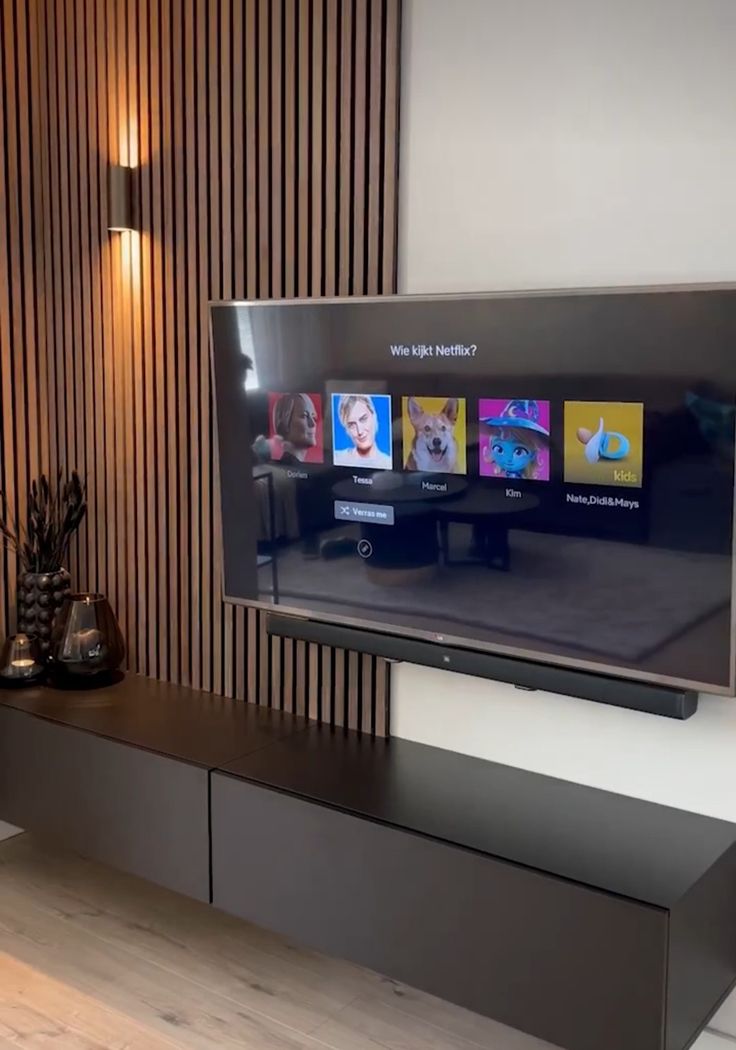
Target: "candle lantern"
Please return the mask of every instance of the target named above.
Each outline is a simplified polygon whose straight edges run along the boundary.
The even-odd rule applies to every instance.
[[[65,678],[79,678],[99,680],[111,675],[121,666],[125,653],[124,641],[119,626],[107,599],[102,594],[72,594],[66,599],[56,620],[52,636],[50,667],[55,676]]]
[[[43,657],[38,640],[22,633],[7,638],[0,653],[0,684],[13,687],[37,685],[43,677],[45,670]]]

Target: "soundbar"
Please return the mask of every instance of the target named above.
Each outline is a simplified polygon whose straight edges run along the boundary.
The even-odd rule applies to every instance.
[[[524,690],[541,690],[681,720],[690,718],[698,709],[698,695],[695,691],[662,686],[638,680],[631,680],[584,671],[431,642],[270,612],[267,618],[267,631],[271,635],[361,652],[397,662],[406,662],[448,670],[509,684]]]

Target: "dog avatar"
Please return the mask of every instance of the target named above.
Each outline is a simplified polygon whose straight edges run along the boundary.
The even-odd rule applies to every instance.
[[[455,434],[459,411],[459,399],[449,397],[440,411],[433,413],[426,411],[418,399],[410,396],[407,401],[405,410],[414,432],[414,436],[405,461],[405,469],[409,471],[448,473],[465,473],[459,464],[457,440]]]

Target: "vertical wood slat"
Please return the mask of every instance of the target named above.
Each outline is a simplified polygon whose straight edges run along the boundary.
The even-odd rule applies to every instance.
[[[115,400],[112,414],[115,434],[114,469],[118,523],[118,578],[117,609],[127,641],[131,666],[137,666],[136,638],[132,636],[134,594],[130,578],[134,563],[131,547],[131,512],[135,501],[127,498],[127,477],[130,469],[131,413],[128,379],[131,353],[130,290],[130,273],[128,262],[130,234],[122,234],[119,239],[118,249],[112,253],[112,292],[116,330],[115,349],[112,366]],[[129,152],[127,82],[128,78],[126,0],[109,5],[108,57],[114,72],[111,97],[114,103],[115,125],[110,128],[112,158],[116,163],[129,164]],[[74,80],[76,72],[67,55],[66,80]],[[66,369],[68,377],[74,349],[72,345],[67,351]],[[84,565],[77,565],[75,575],[82,576]],[[74,417],[73,407],[67,405],[68,415]],[[74,129],[70,126],[67,133],[71,135]],[[65,0],[70,6],[75,0]]]
[[[191,577],[189,624],[189,655],[192,687],[202,687],[202,639],[203,633],[202,610],[203,583],[200,568],[202,559],[201,522],[201,426],[196,424],[199,420],[200,399],[197,367],[190,367],[188,377],[189,398],[188,407],[190,452],[189,461],[189,487],[188,492]],[[187,327],[189,333],[197,332],[199,323],[199,274],[197,262],[198,228],[198,202],[197,189],[198,173],[197,120],[192,127],[187,121],[184,160],[186,176],[187,201],[186,250],[188,263],[186,270]],[[195,12],[188,3],[184,10],[184,56],[185,112],[193,117],[196,113],[196,38],[197,28]]]
[[[347,662],[346,713],[346,728],[362,729],[360,715],[360,675],[361,665],[365,657],[361,658],[357,652],[350,651],[346,654]]]
[[[10,236],[9,205],[9,184],[18,176],[9,164],[6,138],[10,131],[9,121],[5,114],[7,103],[5,83],[12,67],[12,50],[8,42],[8,18],[1,18],[0,26],[0,220],[6,233],[4,242],[0,246],[0,438],[2,442],[0,449],[0,489],[4,494],[4,499],[15,505],[16,493],[14,466],[18,456],[14,416],[15,387],[12,378],[11,358],[13,341],[11,337],[10,310],[12,295],[10,280],[13,241]],[[15,558],[3,547],[0,551],[0,629],[3,634],[11,633],[15,625],[14,605],[15,599]]]
[[[236,220],[245,211],[245,136],[243,132],[245,125],[245,94],[242,88],[232,95],[232,123],[233,129],[232,158],[232,181],[233,235],[232,242],[233,290],[245,288],[246,252],[245,223]],[[242,77],[244,53],[244,15],[242,2],[235,0],[232,7],[231,54],[233,77]],[[240,700],[246,699],[246,654],[243,644],[236,644],[234,654],[234,670],[233,695]],[[235,623],[232,633],[233,639],[244,639],[246,635],[246,610],[238,606],[235,610]],[[280,685],[275,676],[272,685],[272,704],[278,706]],[[279,670],[279,664],[274,662],[274,670]]]
[[[257,12],[258,0],[245,0],[244,37],[244,57],[245,129],[239,129],[245,140],[246,173],[245,182],[246,208],[245,213],[246,266],[245,281],[245,297],[252,300],[258,296],[258,265],[257,261],[258,231],[257,227],[258,217],[257,189],[258,185],[257,128],[258,123],[257,100],[257,63],[253,57],[258,48],[257,29]]]
[[[44,153],[40,146],[47,124],[44,85],[46,66],[39,10],[24,0],[5,0],[0,11],[0,488],[12,510],[24,504],[29,480],[51,465],[48,399],[48,325],[50,320],[45,284],[50,269],[42,238],[44,216],[49,212]],[[14,630],[17,565],[13,554],[0,545],[0,637]]]
[[[184,75],[184,11],[174,5],[172,12],[172,53],[176,57],[171,67],[173,120],[172,125],[172,141],[170,153],[173,170],[174,202],[174,227],[175,293],[174,298],[176,315],[175,336],[176,341],[175,368],[176,402],[175,409],[178,449],[178,474],[174,487],[176,495],[176,528],[179,558],[177,568],[179,612],[180,617],[178,662],[180,682],[191,686],[191,648],[188,641],[190,590],[191,573],[186,563],[191,546],[189,528],[189,480],[190,430],[187,393],[188,379],[187,268],[187,204],[188,184],[185,161],[187,144]]]
[[[45,154],[42,150],[32,166],[31,204],[34,221],[33,240],[33,289],[28,289],[27,308],[29,318],[34,325],[33,342],[34,381],[37,385],[36,397],[29,391],[29,401],[40,406],[49,406],[48,370],[46,348],[47,305],[46,298],[42,293],[49,270],[47,258],[39,226],[44,221],[48,199],[47,189],[48,175],[44,167]],[[28,55],[29,65],[28,117],[29,147],[33,150],[43,141],[46,95],[42,85],[45,78],[43,59],[40,52],[39,12],[37,4],[28,4],[27,9],[27,30],[29,41]],[[50,417],[48,411],[39,411],[38,441],[36,461],[47,474],[51,468],[50,453]]]
[[[36,67],[35,90],[39,122],[34,141],[39,149],[39,170],[33,205],[39,208],[41,226],[47,237],[37,236],[38,255],[43,261],[43,270],[39,277],[44,303],[44,327],[39,336],[40,360],[45,374],[41,386],[40,406],[47,408],[42,414],[48,417],[47,444],[45,451],[45,465],[51,475],[55,475],[58,469],[59,421],[56,395],[56,368],[55,355],[47,351],[54,341],[55,312],[53,295],[49,294],[53,286],[54,275],[52,253],[49,249],[47,239],[55,225],[52,200],[54,190],[51,171],[49,111],[50,107],[49,90],[50,73],[45,35],[41,32],[40,23],[43,16],[38,4],[32,4],[34,46],[33,51]],[[0,127],[4,123],[0,111]],[[104,525],[100,535],[104,536]]]
[[[352,105],[353,51],[353,4],[340,4],[340,57],[339,84],[339,189],[338,198],[339,218],[338,241],[338,295],[347,296],[352,292],[352,229],[351,216],[353,187],[352,182],[353,158],[352,133],[353,109]]]
[[[219,108],[218,135],[217,173],[215,177],[219,185],[219,214],[216,227],[212,232],[219,256],[219,285],[213,285],[213,293],[227,299],[232,297],[232,235],[231,180],[232,159],[231,142],[231,114],[232,94],[230,86],[230,62],[231,46],[230,9],[232,0],[220,0],[218,5],[210,5],[219,15],[219,24],[215,23],[213,31],[217,49],[219,78],[218,87]],[[218,601],[215,605],[215,690],[228,696],[233,696],[233,607]],[[214,530],[213,563],[214,578],[219,582],[222,578],[222,552],[220,518],[219,477],[217,467],[217,453],[215,447],[212,495],[213,503],[212,509]]]
[[[304,297],[309,295],[311,219],[310,212],[310,103],[309,94],[310,74],[309,61],[310,5],[301,0],[297,4],[296,38],[297,42],[297,190],[298,233],[296,267],[296,284],[297,296]]]
[[[383,122],[383,144],[382,191],[383,217],[381,231],[381,249],[379,261],[381,268],[381,291],[385,293],[396,288],[397,280],[398,202],[399,82],[400,58],[400,4],[388,2],[386,6],[386,16],[384,40],[384,50],[385,54],[383,83],[384,93]]]
[[[323,252],[325,237],[322,202],[326,177],[323,148],[323,117],[324,95],[323,91],[324,11],[324,0],[312,0],[311,54],[311,208],[309,233],[311,244],[311,278],[309,292],[314,298],[324,294],[324,256]]]
[[[39,463],[40,414],[39,425],[33,425],[32,419],[38,400],[36,332],[34,256],[35,248],[33,228],[28,229],[28,224],[33,222],[34,210],[31,195],[33,187],[33,176],[36,166],[32,160],[30,133],[32,125],[31,92],[32,71],[28,61],[28,48],[18,54],[21,59],[16,83],[17,117],[17,157],[20,165],[25,167],[27,177],[16,186],[21,225],[22,265],[29,279],[22,279],[19,299],[20,328],[25,346],[25,354],[18,354],[27,395],[25,407],[28,463]],[[30,39],[27,8],[20,6],[17,10],[17,35],[26,41]]]
[[[270,95],[269,99],[270,119],[270,191],[271,228],[269,242],[270,264],[270,294],[272,298],[283,297],[283,207],[284,203],[283,170],[283,118],[282,101],[284,90],[283,49],[282,38],[282,0],[272,0],[270,7]]]
[[[80,340],[76,347],[77,380],[75,386],[75,402],[82,419],[80,439],[80,463],[85,478],[94,473],[94,418],[92,289],[94,278],[91,257],[91,202],[94,171],[87,158],[92,154],[87,108],[89,93],[90,65],[87,58],[87,34],[80,32],[80,26],[86,25],[86,2],[75,6],[73,24],[76,65],[84,67],[75,94],[76,111],[72,115],[78,131],[74,151],[77,168],[75,208],[77,206],[81,217],[76,244],[75,286],[78,303],[78,329]],[[81,556],[86,564],[96,566],[98,535],[94,515],[87,518],[80,531]]]
[[[145,583],[146,618],[142,626],[145,640],[145,674],[156,676],[158,664],[157,641],[155,634],[146,629],[149,620],[157,615],[158,590],[156,575],[147,570],[157,554],[156,473],[156,421],[155,408],[156,372],[155,355],[150,351],[155,345],[155,307],[153,299],[153,260],[151,231],[153,210],[152,156],[153,128],[148,106],[141,103],[138,114],[140,163],[139,193],[141,224],[140,252],[141,262],[141,295],[142,323],[141,333],[143,373],[143,400],[139,425],[143,432],[144,450],[143,474],[145,481],[139,504],[144,508],[145,529],[144,554],[140,561]],[[148,0],[144,0],[138,19],[138,67],[139,95],[142,101],[150,97],[152,72],[150,50],[150,18]]]
[[[382,217],[380,211],[381,185],[381,165],[382,139],[370,133],[370,123],[380,113],[382,96],[383,24],[382,4],[373,3],[370,10],[368,30],[369,45],[368,50],[367,71],[369,83],[367,100],[369,128],[367,136],[367,217],[365,233],[366,247],[366,290],[369,295],[377,295],[381,282],[381,268],[379,262],[380,237]]]
[[[117,323],[118,297],[114,292],[113,252],[101,245],[99,278],[102,285],[103,317],[101,332],[103,348],[102,364],[104,399],[104,433],[105,487],[91,494],[91,504],[100,502],[107,521],[107,545],[104,558],[105,574],[104,579],[94,581],[97,586],[103,587],[117,608],[118,582],[117,560],[118,542],[117,512],[118,482],[115,457],[115,429],[114,412],[110,408],[115,400],[114,365],[119,334]],[[107,161],[117,160],[116,146],[114,136],[116,101],[113,95],[115,78],[111,76],[109,64],[114,48],[114,30],[110,3],[105,3],[99,11],[97,47],[99,80],[98,91],[99,104],[106,120],[99,124],[98,136],[104,179],[107,169]],[[57,316],[63,316],[63,299],[54,295]],[[106,195],[101,226],[105,228],[106,214]],[[59,361],[57,375],[63,371],[63,362]],[[63,424],[59,426],[60,439],[64,433]],[[59,406],[59,413],[63,421],[63,407]],[[53,357],[59,357],[57,344]],[[59,461],[63,454],[60,441]],[[55,75],[50,83],[57,82]],[[57,234],[53,241],[60,240]]]
[[[395,271],[400,0],[104,0],[4,0],[0,25],[0,239],[1,486],[13,500],[25,492],[29,478],[51,464],[85,469],[90,487],[90,514],[73,556],[76,584],[108,592],[127,633],[131,669],[318,717],[332,724],[382,734],[388,727],[388,670],[384,660],[268,637],[262,612],[223,607],[209,361],[207,301],[215,299],[393,292]],[[141,233],[111,235],[106,231],[106,166],[122,162],[136,165]],[[6,553],[0,559],[0,631],[12,627],[15,569]]]
[[[7,242],[0,244],[0,441],[0,488],[5,498],[15,504],[15,488],[13,476],[13,466],[17,455],[13,412],[14,386],[11,380],[11,363],[10,308],[11,292],[10,288],[11,244],[6,234]],[[14,582],[15,572],[15,560],[4,546],[0,551],[0,631],[5,635],[14,629],[15,620],[13,609],[15,598]],[[15,173],[8,170],[7,150],[4,132],[0,141],[0,220],[4,230],[9,231],[8,206],[8,184]],[[5,19],[0,19],[0,129],[10,129],[4,113],[7,105],[5,83],[11,64],[8,59],[6,42],[7,28]]]
[[[334,664],[333,679],[334,685],[333,694],[333,701],[332,724],[337,727],[349,727],[349,721],[347,716],[346,675],[345,677],[346,651],[338,648],[334,653]]]
[[[270,655],[271,665],[270,706],[275,709],[283,709],[284,705],[283,686],[282,681],[283,659],[283,650],[281,637],[276,636],[272,636],[271,641],[271,650]]]
[[[199,451],[200,483],[200,499],[201,559],[197,571],[201,574],[202,672],[202,689],[213,689],[212,613],[216,600],[211,568],[212,531],[210,514],[211,436],[208,420],[210,411],[209,380],[208,321],[199,303],[199,337],[197,351],[199,367],[194,378],[198,393],[198,412],[194,422],[199,431],[201,442]],[[195,38],[197,42],[196,69],[197,73],[196,96],[197,100],[196,119],[197,164],[196,171],[198,231],[198,287],[200,291],[210,287],[208,263],[208,226],[204,218],[207,214],[209,181],[207,163],[209,108],[206,4],[195,4],[197,25]]]
[[[210,113],[214,115],[209,121],[210,139],[209,175],[210,183],[210,213],[208,234],[210,246],[210,294],[214,299],[224,295],[223,276],[224,271],[222,212],[224,203],[222,161],[222,142],[225,131],[222,111],[219,15],[220,3],[205,4],[209,11],[209,43],[208,56]],[[211,465],[208,505],[211,519],[211,544],[209,560],[212,574],[211,583],[213,587],[219,586],[221,569],[217,527],[217,496],[216,451],[214,447],[210,450]],[[223,603],[215,599],[212,604],[212,688],[217,693],[223,692],[225,677],[223,662]]]
[[[365,264],[366,252],[365,235],[366,201],[366,123],[368,60],[368,24],[370,0],[356,0],[354,15],[354,43],[352,97],[353,111],[352,184],[352,268],[351,291],[354,295],[365,294]]]
[[[270,163],[270,130],[269,94],[270,82],[269,72],[270,52],[269,25],[272,8],[272,0],[259,0],[257,16],[257,41],[255,54],[251,52],[251,61],[257,60],[257,117],[258,139],[257,143],[258,257],[258,297],[271,298],[270,239],[271,206]]]
[[[324,141],[325,145],[324,164],[324,225],[325,229],[324,250],[324,294],[329,297],[337,296],[337,214],[338,202],[337,198],[338,128],[337,124],[338,110],[338,74],[339,6],[337,0],[326,0],[327,4],[324,49],[325,59],[324,112]]]
[[[90,300],[90,332],[86,346],[88,431],[90,448],[88,454],[89,471],[88,484],[98,490],[104,489],[104,455],[95,455],[95,449],[103,447],[102,382],[102,370],[97,366],[102,356],[101,330],[102,324],[102,286],[98,278],[99,260],[92,230],[101,224],[101,201],[105,194],[104,170],[99,162],[100,152],[98,111],[104,111],[97,89],[97,33],[98,15],[93,0],[86,0],[83,18],[88,30],[85,34],[85,61],[87,68],[87,83],[84,95],[84,114],[89,134],[88,149],[92,162],[86,163],[89,192],[89,227],[85,232],[84,249]],[[91,563],[96,575],[100,577],[107,542],[105,517],[102,505],[96,502],[88,524],[89,531],[93,533],[94,553]]]
[[[301,640],[297,640],[295,644],[295,684],[296,698],[294,708],[295,713],[300,716],[305,716],[307,713],[307,696],[308,692],[307,665],[307,643]]]
[[[6,462],[3,481],[10,499],[21,498],[26,487],[30,462],[29,426],[26,416],[29,406],[23,394],[24,384],[23,366],[26,351],[24,323],[23,291],[29,277],[26,260],[29,245],[27,200],[23,200],[18,190],[18,179],[27,173],[27,162],[19,145],[21,117],[18,96],[27,84],[27,71],[20,55],[17,62],[13,62],[16,34],[21,32],[22,11],[19,5],[9,5],[4,10],[3,24],[4,52],[8,66],[4,78],[4,157],[7,168],[4,208],[8,241],[8,253],[4,277],[4,315],[7,319],[3,353],[4,419],[7,415],[10,428],[9,437],[15,456]],[[15,567],[10,569],[9,590],[15,588]]]
[[[148,648],[145,628],[149,618],[146,559],[145,423],[144,370],[145,348],[143,326],[143,300],[145,289],[142,281],[141,238],[127,235],[130,251],[129,267],[131,271],[132,299],[131,369],[130,376],[132,434],[130,452],[134,476],[139,479],[137,496],[130,517],[134,570],[130,578],[134,585],[128,603],[133,610],[137,663],[143,674],[148,673]],[[137,5],[129,3],[127,25],[129,63],[128,84],[128,108],[134,119],[129,120],[128,131],[130,162],[137,165],[136,181],[137,195],[140,200],[142,140],[146,118],[142,113],[142,96],[140,90],[140,73],[142,66],[138,28],[139,23]]]
[[[320,719],[327,724],[332,724],[334,704],[333,669],[333,652],[328,646],[321,646],[320,654],[321,662],[321,688]]]
[[[63,467],[68,470],[70,461],[77,465],[77,436],[75,424],[73,334],[72,328],[75,314],[72,298],[71,224],[61,221],[59,225],[61,253],[61,280],[64,308],[61,312],[63,323],[62,342],[53,348],[53,353],[61,355],[61,364],[58,372],[63,384],[63,435],[66,439],[60,460]],[[69,123],[71,115],[68,97],[69,62],[66,50],[67,42],[67,2],[61,0],[57,8],[57,22],[51,46],[55,40],[57,71],[57,79],[51,90],[57,99],[56,118],[58,125],[58,174],[60,189],[60,205],[63,211],[70,215],[72,203],[70,198],[71,166],[69,160],[71,133]],[[70,567],[74,568],[74,556]]]
[[[154,362],[152,409],[154,425],[156,504],[148,509],[156,518],[156,546],[150,561],[158,566],[156,619],[160,622],[166,623],[168,605],[166,561],[167,538],[166,453],[166,429],[160,424],[165,418],[165,361],[164,302],[159,292],[164,286],[163,245],[163,144],[160,106],[156,104],[161,84],[160,33],[160,12],[156,0],[151,0],[149,8],[149,83],[150,87],[149,124],[150,157],[146,174],[150,178],[151,212],[146,218],[151,226],[143,226],[141,237],[147,240],[151,256],[152,285],[150,291],[152,318],[152,342],[149,350]],[[149,672],[166,680],[169,676],[169,652],[164,640],[157,638],[155,671]],[[118,246],[112,241],[110,245],[111,255]]]
[[[294,264],[297,250],[296,201],[297,161],[296,95],[296,32],[297,28],[296,9],[299,0],[285,0],[284,21],[284,147],[284,240],[285,274],[284,295],[293,298],[296,288],[296,268]]]
[[[176,244],[179,232],[176,225],[176,155],[173,89],[176,68],[180,62],[180,55],[173,52],[173,23],[178,20],[170,3],[160,2],[160,95],[157,101],[161,114],[162,130],[161,143],[163,226],[162,237],[165,287],[161,300],[164,309],[165,367],[166,470],[164,479],[167,503],[166,576],[168,587],[168,652],[170,681],[181,682],[180,653],[180,632],[182,628],[179,583],[180,555],[178,525],[178,460],[181,449],[177,412],[178,405],[177,344],[176,332],[177,294]],[[217,122],[211,121],[212,129],[216,128]],[[216,217],[212,216],[211,222],[216,223]]]

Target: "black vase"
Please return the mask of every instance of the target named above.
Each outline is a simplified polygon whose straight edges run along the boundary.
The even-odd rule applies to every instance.
[[[60,568],[53,572],[41,573],[28,572],[21,574],[18,580],[17,602],[18,616],[18,631],[38,640],[44,660],[49,655],[54,622],[65,598],[69,595],[71,588],[71,578],[66,569]]]
[[[102,594],[70,594],[64,602],[54,624],[49,665],[54,676],[61,679],[83,679],[96,682],[111,677],[120,666],[125,654],[124,640],[119,626],[107,599]]]

